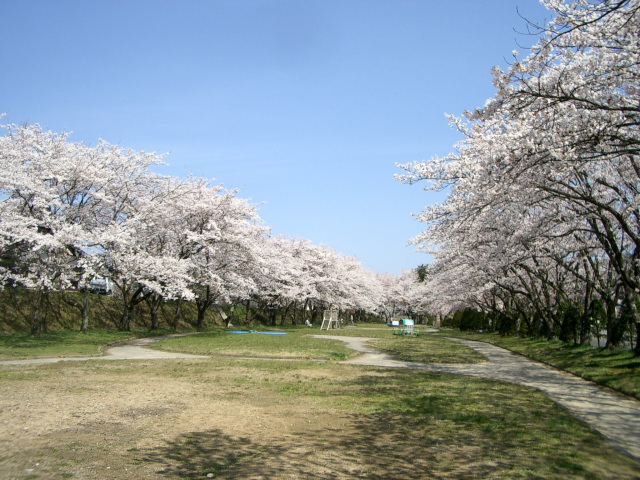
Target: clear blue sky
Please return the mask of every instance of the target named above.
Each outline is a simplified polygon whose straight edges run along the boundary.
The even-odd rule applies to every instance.
[[[480,106],[494,94],[489,69],[494,65],[505,66],[513,50],[533,44],[534,38],[517,34],[527,28],[520,15],[539,22],[551,15],[535,0],[193,0],[189,1],[83,0],[0,0],[0,30],[3,42],[0,58],[0,113],[7,113],[0,123],[37,123],[56,132],[73,131],[72,140],[95,146],[99,138],[129,148],[168,154],[162,174],[212,177],[229,188],[241,188],[240,196],[261,204],[260,215],[276,234],[304,237],[356,257],[374,271],[396,273],[428,261],[428,257],[405,244],[423,228],[411,215],[442,197],[394,181],[395,165],[448,153],[460,136],[449,127],[444,116]]]

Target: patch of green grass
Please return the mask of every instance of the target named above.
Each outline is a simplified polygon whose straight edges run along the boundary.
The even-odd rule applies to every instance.
[[[422,335],[420,336],[396,336],[382,340],[378,340],[372,343],[372,347],[386,352],[403,361],[425,363],[480,363],[486,361],[484,357],[467,346],[441,338],[428,335]]]
[[[264,329],[264,331],[285,331],[287,335],[264,335],[257,333],[234,334],[222,328],[203,334],[172,338],[156,343],[151,347],[163,350],[204,355],[221,355],[251,357],[276,357],[339,360],[345,360],[358,354],[347,348],[342,342],[313,338],[312,335],[317,335],[367,337],[379,339],[372,342],[372,347],[388,353],[404,361],[427,363],[477,363],[485,361],[484,357],[465,345],[428,335],[412,336],[396,336],[386,325],[373,325],[375,326],[334,329],[328,332],[304,327],[291,327],[284,329]]]
[[[414,376],[398,370],[386,381],[385,389],[370,385],[366,390],[373,393],[365,396],[372,403],[377,403],[384,419],[402,426],[403,435],[407,436],[406,441],[418,445],[436,443],[451,451],[437,457],[441,468],[455,469],[465,459],[456,455],[455,446],[475,446],[479,449],[471,454],[480,465],[490,459],[496,464],[490,478],[530,478],[517,472],[523,469],[530,469],[536,472],[537,478],[564,478],[580,473],[582,478],[615,478],[592,457],[597,448],[598,441],[588,427],[567,415],[562,409],[551,403],[545,395],[537,391],[504,383],[458,377],[431,375]],[[634,471],[630,462],[628,475]]]
[[[0,335],[0,358],[64,356],[81,355],[99,355],[103,346],[115,342],[137,337],[152,335],[147,331],[124,332],[109,330],[93,330],[87,333],[75,331],[64,330],[40,334],[42,335],[34,337],[26,333],[16,333],[8,335]]]
[[[436,335],[441,335],[487,342],[502,347],[583,377],[640,399],[640,356],[629,350],[609,350],[596,347],[567,344],[560,341],[509,336],[502,336],[492,333],[478,333],[464,332],[457,330],[442,330]]]
[[[268,335],[257,333],[234,334],[224,329],[218,329],[202,334],[171,338],[152,345],[152,348],[168,351],[206,355],[219,355],[243,357],[260,357],[335,360],[343,360],[352,357],[356,352],[345,347],[343,343],[310,337],[310,333],[319,333],[304,327],[283,329],[266,329],[262,331],[285,331],[287,335]]]

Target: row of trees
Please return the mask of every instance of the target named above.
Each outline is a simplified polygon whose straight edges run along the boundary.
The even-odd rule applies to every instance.
[[[449,120],[464,136],[454,153],[425,162],[403,165],[404,173],[397,177],[404,182],[428,181],[427,189],[450,191],[445,202],[425,209],[417,218],[429,226],[414,242],[434,255],[435,261],[427,270],[426,289],[432,308],[443,313],[463,307],[475,307],[518,323],[526,334],[558,336],[586,343],[593,330],[606,330],[607,346],[618,346],[626,333],[636,332],[636,350],[640,350],[640,316],[638,311],[640,288],[640,2],[636,0],[542,0],[556,17],[545,26],[529,25],[540,38],[524,60],[514,51],[514,61],[506,72],[496,67],[492,72],[497,93],[483,107]]]
[[[123,330],[131,329],[132,312],[143,302],[150,307],[152,329],[158,326],[158,308],[169,299],[175,301],[177,318],[183,301],[193,302],[197,308],[197,326],[202,326],[207,310],[218,302],[243,303],[273,310],[280,308],[305,311],[316,307],[382,312],[391,310],[384,302],[382,277],[364,268],[357,260],[306,240],[271,235],[260,219],[254,205],[211,181],[193,177],[180,179],[155,173],[154,169],[162,164],[162,158],[154,154],[126,150],[102,141],[95,147],[69,141],[67,135],[44,131],[37,125],[7,126],[7,135],[0,139],[0,279],[1,286],[28,287],[32,299],[31,332],[38,335],[42,329],[44,308],[51,292],[72,289],[86,292],[93,277],[109,277],[115,284],[123,305],[118,325]],[[86,296],[82,328],[87,329]]]

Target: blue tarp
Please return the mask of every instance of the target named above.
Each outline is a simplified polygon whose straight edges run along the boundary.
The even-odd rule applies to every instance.
[[[266,332],[252,331],[254,330],[248,331],[241,330],[238,330],[234,331],[228,331],[228,333],[241,334],[249,333],[253,333],[269,335],[286,335],[286,332]]]

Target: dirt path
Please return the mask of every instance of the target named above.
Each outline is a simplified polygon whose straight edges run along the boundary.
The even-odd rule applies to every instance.
[[[480,364],[423,364],[398,361],[368,346],[368,342],[376,339],[325,335],[313,335],[317,337],[343,341],[351,348],[363,354],[343,363],[384,367],[407,368],[494,379],[536,388],[546,393],[557,403],[585,422],[608,439],[614,445],[640,462],[640,402],[565,372],[560,371],[487,343],[450,338],[471,347],[486,357],[488,361]]]

